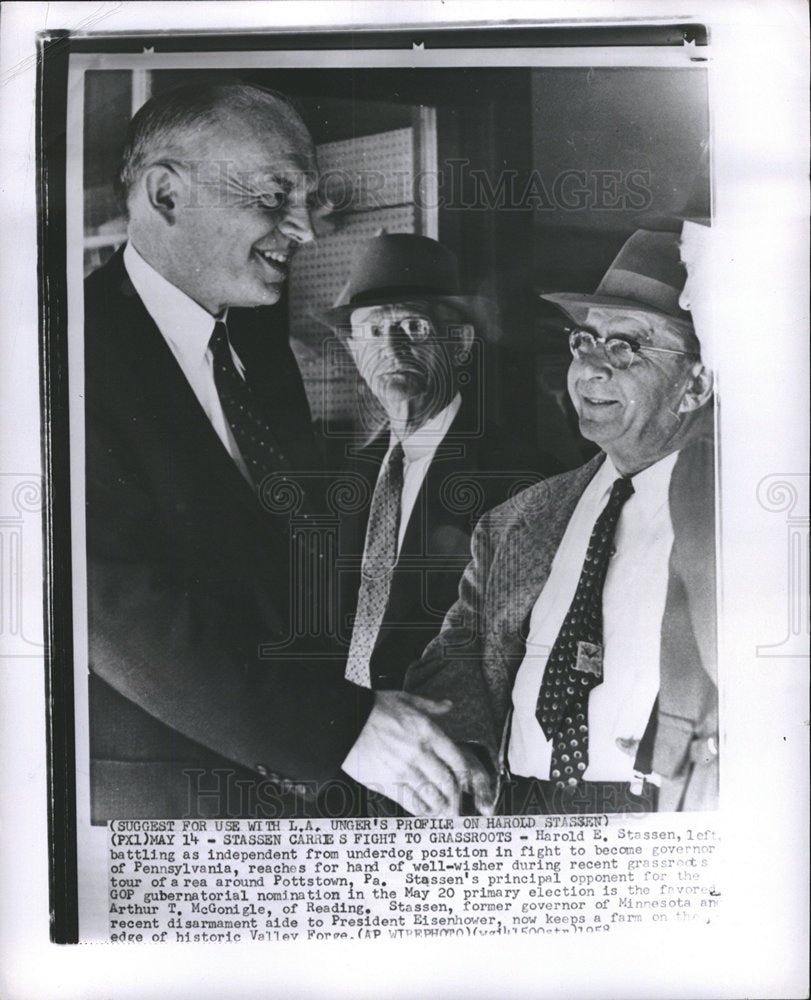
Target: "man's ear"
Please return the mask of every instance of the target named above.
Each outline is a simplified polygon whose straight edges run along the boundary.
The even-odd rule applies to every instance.
[[[175,225],[177,212],[181,199],[181,179],[176,171],[170,165],[158,163],[151,166],[145,170],[142,182],[151,208],[161,216],[168,225]]]
[[[470,360],[472,344],[475,336],[475,332],[474,327],[470,324],[460,324],[453,327],[451,335],[455,343],[454,359],[457,364],[464,365]]]
[[[695,411],[705,404],[712,394],[713,390],[713,374],[703,363],[697,362],[693,367],[683,395],[679,405],[679,412],[684,413]]]

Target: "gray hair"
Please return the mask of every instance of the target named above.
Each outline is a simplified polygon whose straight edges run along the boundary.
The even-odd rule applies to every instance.
[[[184,85],[157,95],[142,106],[130,122],[127,139],[122,158],[117,184],[119,192],[125,201],[144,169],[161,157],[182,158],[191,143],[197,141],[209,131],[223,126],[234,119],[261,119],[282,134],[300,141],[303,147],[312,150],[312,139],[293,102],[284,94],[254,84],[238,83],[222,83],[203,85]]]

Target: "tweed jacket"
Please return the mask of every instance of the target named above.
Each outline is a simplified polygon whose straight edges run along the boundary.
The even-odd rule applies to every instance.
[[[448,698],[454,702],[452,712],[438,719],[451,737],[460,742],[480,745],[498,775],[504,772],[512,687],[523,657],[530,613],[547,580],[555,553],[580,496],[604,459],[602,453],[580,468],[535,485],[483,516],[472,538],[472,558],[460,583],[458,599],[445,618],[442,630],[407,673],[405,687],[411,692],[433,698]],[[658,808],[663,811],[714,808],[717,804],[717,709],[714,526],[714,456],[711,404],[698,436],[680,452],[671,477],[669,497],[675,540],[670,554],[667,595],[661,635],[660,686],[652,769],[663,778]]]

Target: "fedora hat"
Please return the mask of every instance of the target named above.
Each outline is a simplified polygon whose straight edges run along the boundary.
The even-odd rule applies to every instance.
[[[578,326],[585,323],[589,308],[598,307],[620,310],[634,310],[661,316],[690,328],[692,324],[690,314],[679,307],[679,296],[684,286],[686,274],[679,255],[679,234],[667,231],[637,230],[625,243],[605,274],[594,294],[574,293],[543,294],[540,298],[553,304]]]
[[[495,337],[498,331],[498,309],[496,303],[485,297],[460,294],[458,260],[451,250],[431,238],[406,233],[376,235],[358,247],[353,258],[349,280],[342,292],[340,301],[332,308],[315,313],[316,319],[333,328],[349,327],[351,312],[360,307],[418,300],[446,303],[456,308],[474,326],[480,337]]]

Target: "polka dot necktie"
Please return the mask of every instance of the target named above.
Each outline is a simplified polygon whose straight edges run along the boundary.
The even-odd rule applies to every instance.
[[[345,672],[346,679],[364,687],[371,687],[370,660],[388,601],[392,573],[397,557],[397,544],[403,482],[403,464],[404,458],[402,444],[398,442],[392,450],[385,467],[377,482],[371,503],[361,571],[361,582],[356,615]]]
[[[620,478],[614,482],[608,502],[595,523],[574,597],[548,658],[536,707],[536,716],[547,739],[553,742],[550,779],[558,789],[575,789],[582,780],[588,764],[588,701],[590,690],[602,682],[603,650],[602,592],[612,548],[612,541],[623,505],[634,491],[630,478]]]
[[[218,321],[209,342],[213,363],[215,384],[225,415],[254,484],[258,486],[269,473],[290,469],[290,464],[283,454],[264,414],[250,387],[237,371],[232,356],[225,324]]]

